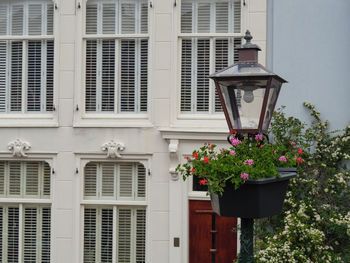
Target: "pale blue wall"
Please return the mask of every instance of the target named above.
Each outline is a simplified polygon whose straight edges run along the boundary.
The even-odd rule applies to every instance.
[[[268,29],[267,66],[289,82],[281,92],[278,104],[287,106],[287,112],[304,120],[306,116],[301,102],[307,101],[316,105],[326,119],[330,119],[332,128],[341,128],[349,124],[350,118],[350,0],[268,0]]]

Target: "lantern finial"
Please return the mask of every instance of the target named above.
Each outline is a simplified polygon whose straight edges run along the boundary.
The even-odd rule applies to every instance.
[[[253,37],[251,35],[249,30],[247,30],[245,34],[244,40],[245,38],[246,42],[246,45],[250,45],[251,43],[251,41]]]

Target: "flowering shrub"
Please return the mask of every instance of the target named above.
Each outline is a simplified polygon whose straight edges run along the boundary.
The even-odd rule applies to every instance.
[[[298,177],[291,180],[284,205],[283,212],[280,216],[257,220],[255,225],[256,231],[256,262],[282,262],[287,263],[292,262],[303,263],[308,262],[331,263],[350,262],[350,170],[345,164],[350,158],[350,125],[340,131],[328,131],[328,121],[322,121],[319,113],[312,104],[304,103],[305,107],[311,112],[312,122],[309,126],[292,117],[287,118],[281,109],[274,114],[274,120],[271,126],[271,132],[274,137],[274,143],[288,148],[293,141],[293,146],[302,145],[302,161],[299,160]]]
[[[229,149],[222,149],[217,152],[214,144],[207,143],[198,150],[194,150],[191,157],[186,157],[187,163],[178,166],[175,170],[182,174],[184,180],[188,177],[194,175],[200,178],[200,184],[208,186],[208,192],[221,193],[228,182],[232,183],[236,189],[247,180],[252,179],[259,179],[273,177],[280,177],[276,167],[292,167],[296,165],[298,158],[302,159],[303,153],[299,152],[297,148],[292,146],[286,147],[282,144],[276,145],[269,144],[261,134],[256,134],[254,138],[241,137],[232,131],[230,140],[233,146]]]

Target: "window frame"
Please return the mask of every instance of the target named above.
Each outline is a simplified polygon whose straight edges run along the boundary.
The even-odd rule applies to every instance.
[[[0,112],[0,127],[58,127],[58,79],[59,73],[58,69],[59,53],[59,43],[57,35],[59,31],[59,17],[54,6],[54,1],[33,0],[32,3],[52,3],[53,12],[53,30],[52,35],[44,35],[38,36],[26,34],[26,35],[5,35],[0,36],[0,40],[6,40],[11,41],[15,40],[22,41],[22,45],[23,49],[22,54],[26,56],[28,47],[28,41],[33,40],[37,40],[46,41],[45,47],[48,41],[52,40],[54,45],[53,52],[54,63],[53,64],[53,110],[45,112],[25,112],[27,97],[26,99],[27,87],[27,63],[23,63],[22,70],[22,101],[21,112]],[[20,0],[15,0],[11,1],[11,5],[17,3],[23,3],[27,6],[31,2]],[[44,65],[46,64],[46,59],[42,57],[41,60],[45,60]],[[29,24],[25,23],[25,28],[27,28]],[[45,97],[42,93],[41,98]],[[45,103],[46,99],[45,100],[40,103]],[[25,62],[29,62],[27,58]],[[42,48],[41,52],[44,52]],[[44,47],[42,43],[42,47]]]
[[[206,131],[208,127],[213,128],[219,132],[225,129],[225,131],[227,126],[223,112],[210,112],[215,107],[214,84],[209,80],[209,112],[193,112],[187,113],[181,112],[181,74],[182,68],[181,64],[182,48],[182,39],[191,39],[195,38],[200,39],[209,39],[210,43],[210,55],[209,74],[215,72],[215,47],[214,49],[215,39],[229,39],[240,38],[244,36],[243,32],[247,28],[248,22],[248,13],[249,11],[247,5],[243,5],[243,0],[241,0],[241,33],[181,33],[181,13],[183,0],[179,2],[177,9],[177,14],[174,19],[177,29],[176,46],[177,51],[176,54],[176,87],[172,91],[172,106],[173,104],[172,120],[173,126],[187,130],[195,127]],[[209,3],[214,2],[218,2],[218,0],[192,0],[195,2],[204,2]],[[211,25],[211,29],[215,26]],[[192,91],[193,93],[193,86]]]
[[[46,162],[50,169],[50,195],[48,198],[42,197],[38,197],[31,196],[26,197],[16,196],[0,197],[0,206],[5,207],[18,207],[19,211],[19,215],[18,254],[18,262],[23,262],[24,256],[24,236],[23,232],[24,226],[24,209],[30,207],[40,209],[41,213],[43,208],[50,208],[50,262],[54,261],[53,253],[54,235],[53,214],[54,208],[53,199],[54,192],[53,192],[55,180],[54,179],[54,166],[56,162],[55,157],[56,153],[32,153],[25,160],[18,158],[13,158],[10,154],[6,153],[0,153],[0,162],[20,162],[22,167],[22,162]],[[39,257],[41,257],[41,252],[38,252],[40,247],[37,247],[37,253],[40,253]],[[23,183],[25,184],[25,180]]]
[[[77,44],[76,61],[78,61],[75,90],[74,103],[74,116],[73,127],[154,127],[150,119],[151,105],[151,77],[150,70],[152,63],[151,44],[153,40],[153,35],[151,30],[152,18],[152,13],[147,0],[148,28],[148,33],[122,34],[119,29],[117,34],[86,34],[86,20],[87,2],[92,1],[92,0],[83,1],[80,9],[77,13]],[[85,86],[86,44],[87,40],[96,40],[94,39],[103,40],[114,39],[116,44],[115,58],[116,58],[114,73],[115,71],[114,108],[114,112],[100,112],[96,113],[92,112],[86,112],[85,107],[85,93],[86,89]],[[148,62],[147,77],[147,112],[118,112],[120,104],[118,95],[120,86],[119,87],[120,80],[119,76],[120,70],[120,58],[119,54],[120,48],[120,42],[124,39],[130,39],[135,40],[144,39],[148,39],[148,53],[147,58]],[[117,2],[119,3],[129,2],[126,0],[102,0],[102,2],[109,2],[113,3]],[[142,46],[136,44],[136,48]],[[116,23],[119,27],[120,27],[120,23]],[[119,21],[122,19],[119,15]]]

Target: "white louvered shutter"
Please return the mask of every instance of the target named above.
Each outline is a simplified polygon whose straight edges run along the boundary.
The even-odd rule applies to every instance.
[[[136,23],[135,24],[136,18],[136,8],[135,3],[122,3],[121,6],[121,30],[122,34],[131,34],[136,33],[136,27],[135,29]]]
[[[8,8],[9,8],[7,4],[4,4],[0,3],[0,35],[7,35],[8,21]]]
[[[47,41],[46,43],[47,47],[46,56],[46,111],[53,111],[54,109],[54,41]]]
[[[103,34],[115,34],[116,32],[116,7],[115,3],[103,3],[102,16],[102,28]]]
[[[93,112],[97,110],[97,97],[96,99],[97,93],[97,81],[96,83],[97,75],[97,40],[88,40],[86,43],[86,71],[85,82],[86,80],[85,87],[85,110],[88,112]]]
[[[42,209],[42,218],[41,223],[42,221],[41,234],[41,263],[50,263],[51,247],[50,248],[51,240],[51,208],[47,208],[45,207],[43,208]]]
[[[140,42],[140,112],[147,112],[148,89],[148,40],[143,38]]]
[[[227,39],[216,39],[215,42],[215,71],[218,71],[228,66],[229,48],[229,40]],[[215,112],[222,112],[222,109],[219,97],[217,92],[215,89]]]
[[[48,163],[44,162],[42,163],[43,169],[42,177],[43,176],[42,182],[43,181],[42,185],[42,189],[43,197],[50,197],[51,181],[51,169]]]
[[[22,72],[23,60],[22,55],[23,51],[23,45],[22,41],[12,41],[11,44],[11,80],[10,93],[10,111],[21,111],[22,107]]]
[[[140,26],[141,31],[140,33],[144,34],[148,33],[148,3],[146,2],[142,2],[141,5],[141,16],[140,21],[141,25]]]
[[[84,263],[96,263],[96,250],[97,224],[97,209],[93,208],[85,208],[84,211]]]
[[[113,251],[113,209],[102,208],[101,211],[101,232],[100,237],[101,235],[100,244],[100,261],[98,262],[105,263],[112,263]]]
[[[120,164],[119,167],[119,196],[122,198],[132,198],[133,196],[133,165],[131,164]]]
[[[97,3],[89,3],[88,1],[86,9],[86,34],[97,34],[97,24],[98,10]]]
[[[137,197],[140,198],[144,199],[146,195],[146,171],[145,167],[142,164],[138,164],[137,167]]]
[[[42,44],[40,40],[39,41],[35,40],[36,41],[28,41],[28,70],[27,75],[28,73],[27,86],[27,109],[29,112],[36,111],[41,111],[41,92],[42,70],[42,58],[41,54]]]
[[[101,93],[102,91],[101,97],[102,101],[101,102],[101,108],[102,112],[114,112],[114,103],[115,81],[115,40],[102,40],[102,84]]]
[[[48,3],[47,6],[47,22],[46,24],[47,30],[46,34],[49,35],[53,35],[54,25],[54,7],[52,3]]]
[[[228,2],[220,2],[216,3],[216,33],[226,33],[228,32],[229,18],[229,7]]]
[[[0,195],[4,195],[5,193],[5,173],[6,171],[5,166],[5,162],[0,162]],[[1,234],[0,236],[1,238]]]
[[[85,166],[84,175],[84,196],[87,197],[97,197],[97,164],[93,163],[90,163]]]
[[[7,82],[7,41],[0,41],[0,112],[5,112],[6,110],[7,96],[6,98]],[[0,27],[1,29],[1,24]]]
[[[210,65],[210,39],[197,39],[197,74],[196,78],[197,84],[196,94],[197,102],[196,106],[198,112],[209,112],[209,78],[208,80]]]
[[[14,4],[16,5],[12,5],[12,13],[11,11],[12,18],[11,22],[12,30],[12,35],[23,35],[24,31],[23,28],[24,30],[23,24],[24,26],[24,6],[21,4]]]
[[[102,163],[101,165],[102,175],[101,173],[102,179],[101,196],[104,197],[115,197],[115,164],[111,163]]]
[[[37,260],[37,246],[38,240],[37,242],[38,222],[38,210],[37,208],[27,207],[28,208],[24,208],[24,221],[23,248],[24,262],[33,263],[39,262]]]
[[[192,40],[190,39],[183,39],[182,41],[182,45],[181,68],[181,111],[184,112],[190,112],[192,108],[192,90],[193,80],[192,78],[194,77],[192,73]]]
[[[28,196],[38,196],[39,194],[39,163],[37,162],[27,162],[25,166],[26,167],[25,180],[25,195]]]
[[[14,195],[19,196],[21,193],[21,163],[19,162],[9,162],[9,195]]]
[[[4,244],[4,207],[0,207],[0,262],[4,262],[4,258],[3,251],[4,246],[6,246],[6,244]]]
[[[4,257],[7,257],[7,262],[10,263],[14,263],[18,262],[19,250],[19,208],[17,207],[8,207],[8,213],[7,218],[8,216],[7,225],[7,255],[4,255]]]
[[[234,0],[234,15],[233,13],[234,21],[234,33],[240,33],[241,31],[241,0]]]
[[[41,35],[42,33],[42,4],[29,4],[28,7],[28,34],[31,35]]]
[[[121,56],[120,75],[120,86],[121,84],[120,91],[120,112],[134,112],[135,110],[135,68],[135,48],[136,40],[132,39],[123,40],[121,42],[121,51],[120,58]]]
[[[184,33],[192,33],[192,29],[193,27],[192,23],[193,17],[193,5],[194,4],[190,3],[183,2],[181,6],[181,32]]]
[[[137,209],[136,212],[136,263],[145,263],[145,256],[146,232],[146,210],[144,209]]]
[[[131,213],[131,209],[119,209],[118,212],[118,263],[130,263],[131,261],[131,251],[132,231],[131,218],[132,214]]]
[[[209,33],[210,31],[210,17],[211,19],[210,12],[211,7],[210,3],[198,3],[198,7],[197,28],[198,28],[197,31],[199,33]]]

